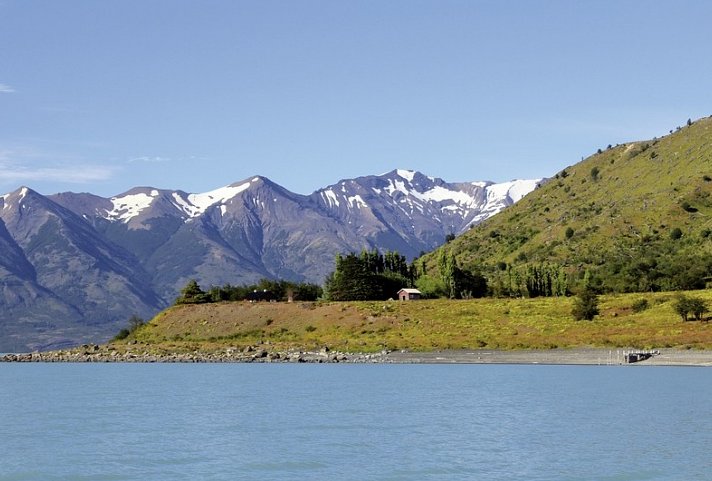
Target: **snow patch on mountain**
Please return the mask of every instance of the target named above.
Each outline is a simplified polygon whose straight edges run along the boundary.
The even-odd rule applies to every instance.
[[[321,193],[322,197],[326,200],[329,207],[333,207],[334,206],[339,207],[340,203],[339,204],[338,198],[336,194],[333,190],[329,189],[322,192]]]
[[[107,213],[108,218],[116,220],[121,220],[127,224],[133,217],[138,215],[145,209],[149,207],[153,201],[160,193],[156,190],[152,190],[150,194],[142,193],[131,194],[120,197],[115,197],[110,199],[113,205],[113,209]]]
[[[421,194],[414,190],[410,193],[415,197],[428,202],[432,201],[439,202],[450,200],[456,203],[470,206],[476,204],[476,199],[464,192],[451,190],[440,186],[437,186]]]
[[[517,202],[526,195],[532,191],[536,189],[543,179],[534,179],[532,180],[517,180],[512,182],[512,186],[509,191],[509,195],[511,199],[515,202]]]
[[[536,187],[542,179],[536,179],[532,180],[515,180],[497,184],[493,184],[487,187],[487,195],[488,201],[496,201],[499,199],[505,199],[509,198],[512,202],[516,202],[536,188]]]
[[[190,203],[185,199],[178,193],[172,193],[172,197],[175,202],[174,205],[181,211],[186,214],[191,218],[196,216],[200,213],[198,208]]]
[[[417,172],[409,170],[401,169],[397,169],[396,171],[397,175],[405,179],[410,183],[412,183],[416,173]]]
[[[191,217],[201,214],[213,205],[226,202],[250,187],[251,182],[246,182],[238,186],[233,185],[224,187],[208,192],[200,194],[190,194],[187,199],[190,204],[196,208]],[[251,181],[254,182],[260,179],[256,178]]]
[[[361,196],[357,194],[358,195],[351,196],[347,198],[348,204],[351,207],[362,208],[366,208],[368,207],[367,203],[363,200]]]

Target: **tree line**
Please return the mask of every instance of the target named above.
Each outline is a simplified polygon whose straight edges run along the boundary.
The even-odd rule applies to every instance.
[[[251,300],[276,300],[315,301],[321,299],[334,301],[384,300],[394,298],[401,288],[418,288],[424,298],[447,298],[454,299],[484,297],[538,297],[567,296],[572,294],[571,283],[576,287],[572,290],[578,293],[572,312],[576,320],[592,320],[598,313],[598,294],[603,291],[602,281],[586,270],[582,278],[572,279],[572,274],[561,265],[554,263],[529,264],[516,267],[502,263],[486,278],[479,272],[460,267],[453,253],[445,249],[439,251],[435,268],[431,273],[423,259],[408,262],[405,256],[393,251],[382,253],[375,249],[335,256],[335,269],[327,276],[323,288],[316,284],[264,279],[255,284],[214,286],[204,291],[194,279],[187,282],[175,304],[188,304]],[[698,320],[708,311],[706,303],[699,299],[680,296],[675,305],[676,312],[686,321],[691,318]],[[644,309],[648,306],[633,306]]]
[[[553,263],[545,263],[515,267],[502,263],[497,272],[490,274],[489,281],[480,271],[461,268],[452,252],[442,248],[438,254],[436,268],[429,272],[425,260],[417,259],[409,264],[404,256],[390,251],[383,254],[375,250],[336,256],[335,269],[326,280],[324,289],[325,299],[338,301],[355,300],[383,300],[396,297],[398,289],[411,287],[417,288],[425,298],[444,298],[457,299],[486,297],[529,297],[570,295],[569,277],[563,266]]]
[[[257,284],[241,285],[226,284],[222,286],[212,286],[205,292],[195,279],[191,279],[182,290],[175,302],[177,304],[190,304],[209,303],[227,301],[260,300],[267,300],[284,301],[290,298],[295,301],[314,301],[320,298],[323,293],[322,287],[312,283],[298,283],[289,281],[262,279]]]

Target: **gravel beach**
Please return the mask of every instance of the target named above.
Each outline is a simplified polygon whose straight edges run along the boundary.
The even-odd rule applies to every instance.
[[[510,351],[492,350],[456,351],[410,352],[392,352],[385,356],[388,361],[398,363],[462,363],[485,364],[541,364],[564,365],[632,365],[641,366],[646,365],[669,366],[712,366],[712,351],[707,351],[664,349],[657,350],[658,354],[654,355],[648,359],[630,364],[625,361],[625,354],[638,351],[619,349],[608,349],[576,348],[574,349],[528,350],[514,350]]]
[[[250,347],[242,349],[228,349],[212,352],[170,353],[159,354],[145,350],[144,346],[138,345],[121,352],[109,346],[87,345],[73,350],[0,355],[0,362],[103,362],[192,363],[196,362],[213,363],[280,363],[387,363],[410,364],[531,364],[554,365],[610,365],[651,366],[712,366],[712,350],[703,350],[662,349],[653,351],[638,351],[619,349],[585,348],[541,350],[450,350],[423,352],[403,351],[384,351],[376,353],[354,353],[336,352],[325,349],[318,351],[275,351],[257,347]],[[631,363],[627,361],[626,353],[649,353],[649,358]]]

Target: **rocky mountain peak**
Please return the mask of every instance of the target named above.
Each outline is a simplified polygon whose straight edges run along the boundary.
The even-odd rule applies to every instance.
[[[19,207],[25,199],[36,199],[42,196],[35,191],[25,186],[21,186],[21,187],[10,193],[0,196],[0,202],[4,210],[5,209],[9,209],[13,207]]]

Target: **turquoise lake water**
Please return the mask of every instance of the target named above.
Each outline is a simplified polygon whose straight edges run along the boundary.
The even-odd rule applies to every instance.
[[[359,480],[547,480],[712,480],[712,370],[703,368],[566,366],[448,365],[50,364],[0,364],[0,480]]]

